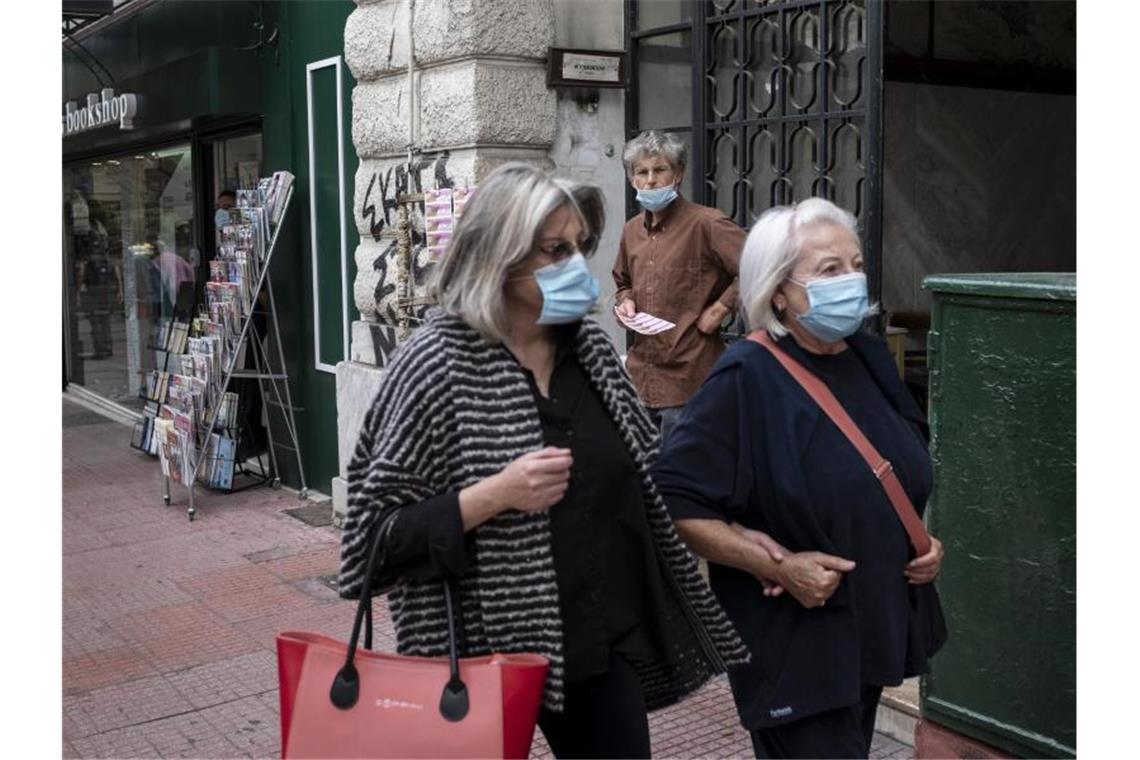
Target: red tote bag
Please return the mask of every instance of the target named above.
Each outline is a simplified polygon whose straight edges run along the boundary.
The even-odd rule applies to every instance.
[[[319,633],[287,631],[277,635],[282,758],[527,758],[531,746],[549,663],[546,658],[535,654],[499,654],[459,659],[457,653],[451,584],[444,582],[449,628],[449,658],[412,657],[371,651],[371,584],[374,564],[388,532],[382,528],[374,541],[349,643]],[[365,616],[368,620],[364,650],[356,647]]]

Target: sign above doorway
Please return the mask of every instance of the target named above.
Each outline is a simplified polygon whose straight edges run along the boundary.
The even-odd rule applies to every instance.
[[[66,102],[63,117],[63,133],[64,137],[112,125],[117,122],[121,130],[129,130],[133,128],[133,120],[138,110],[138,97],[131,93],[115,95],[113,88],[104,88],[99,94],[93,93],[87,95],[86,105],[81,107],[74,101]]]

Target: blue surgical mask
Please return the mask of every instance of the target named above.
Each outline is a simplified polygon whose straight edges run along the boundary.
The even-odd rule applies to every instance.
[[[669,206],[678,196],[675,186],[671,186],[662,188],[638,190],[636,197],[637,201],[642,207],[651,212],[657,212]]]
[[[805,288],[811,305],[807,314],[795,315],[800,324],[814,336],[826,342],[836,342],[853,334],[858,330],[869,310],[866,276],[862,273],[857,272],[847,275],[817,279],[804,284],[789,278],[793,282]]]
[[[215,224],[218,229],[230,223],[230,213],[228,209],[218,208],[215,213]]]
[[[571,323],[582,319],[594,305],[600,293],[600,286],[597,279],[590,273],[584,255],[576,253],[564,260],[535,270],[533,274],[543,294],[543,307],[537,323],[542,325]]]

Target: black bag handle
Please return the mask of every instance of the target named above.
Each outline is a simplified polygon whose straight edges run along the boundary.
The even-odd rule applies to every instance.
[[[330,701],[340,709],[351,709],[359,698],[359,676],[354,661],[362,627],[367,617],[364,646],[371,650],[372,638],[372,598],[371,594],[374,570],[394,524],[398,510],[392,510],[390,514],[384,516],[378,526],[370,549],[368,562],[344,664],[337,674],[330,689]],[[443,582],[448,624],[450,677],[441,694],[439,709],[445,719],[454,722],[462,720],[469,712],[469,698],[467,688],[460,677],[453,601],[452,582],[445,578]]]

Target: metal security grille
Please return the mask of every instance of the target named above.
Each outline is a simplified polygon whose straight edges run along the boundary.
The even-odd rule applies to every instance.
[[[853,212],[859,221],[872,297],[880,292],[881,198],[882,3],[871,0],[714,0],[706,2],[663,2],[659,0],[630,0],[627,5],[633,73],[626,117],[631,135],[648,128],[665,128],[689,139],[691,152],[686,188],[695,201],[718,208],[746,228],[767,208],[816,196],[824,197]],[[688,94],[692,109],[678,102]],[[689,78],[682,77],[681,66],[687,66]]]

